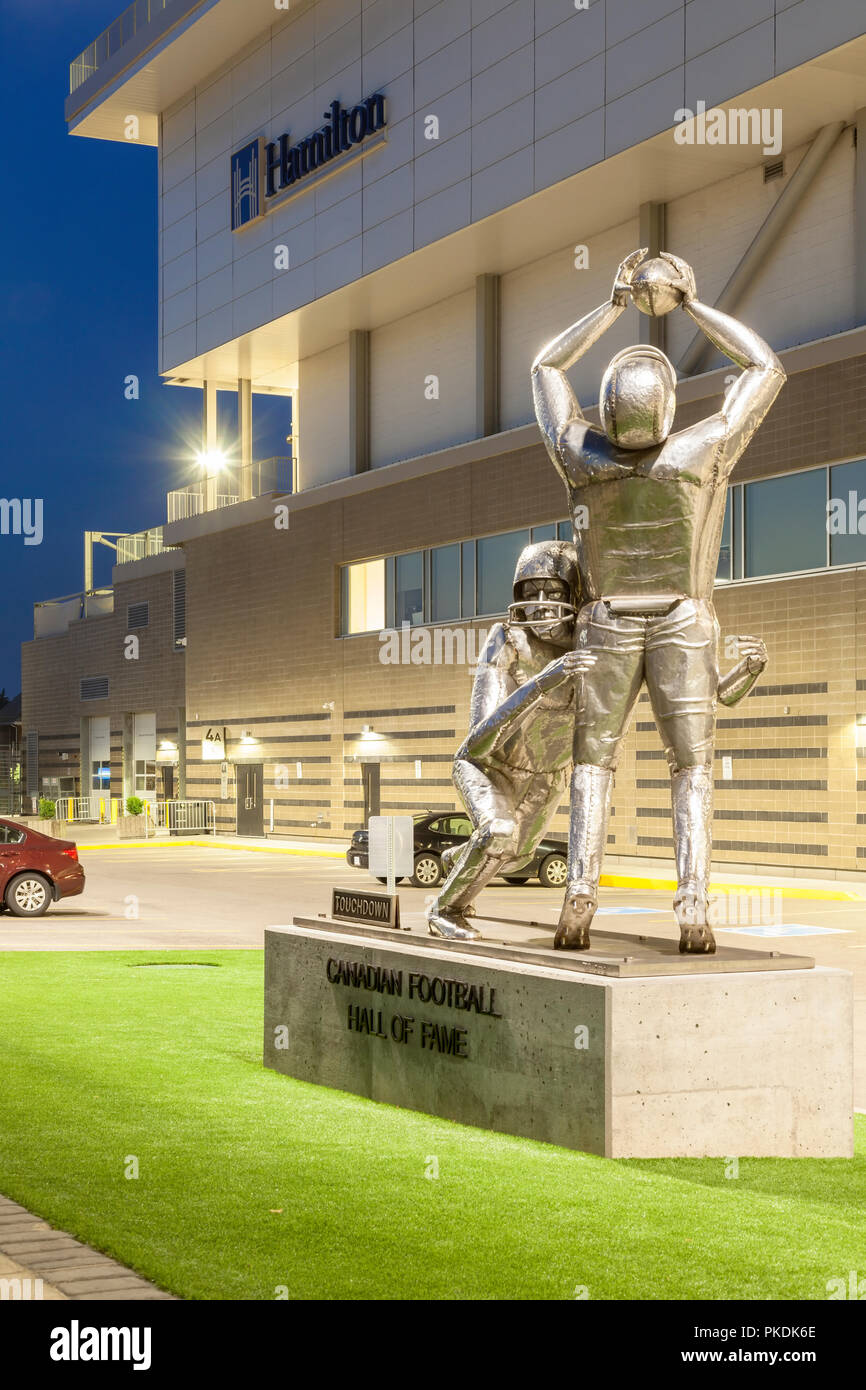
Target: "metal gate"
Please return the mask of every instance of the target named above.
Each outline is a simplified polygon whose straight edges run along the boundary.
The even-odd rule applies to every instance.
[[[206,800],[173,800],[148,803],[148,814],[156,829],[173,834],[184,832],[215,833],[215,802]]]

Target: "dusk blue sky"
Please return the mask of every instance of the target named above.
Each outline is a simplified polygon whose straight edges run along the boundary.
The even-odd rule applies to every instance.
[[[0,535],[0,684],[11,697],[20,689],[20,643],[31,638],[33,602],[76,592],[83,587],[83,533],[85,529],[136,531],[165,521],[165,492],[193,479],[189,442],[200,437],[201,391],[162,385],[157,372],[157,151],[68,135],[63,117],[70,61],[126,8],[119,0],[0,0],[0,49],[5,56],[2,90],[4,211],[0,233],[0,310],[2,314],[3,448],[0,496],[44,499],[44,535],[41,545],[26,546],[20,536]],[[287,402],[255,399],[254,457],[286,453]],[[110,584],[112,553],[101,546],[97,553],[95,583]],[[131,373],[140,378],[140,400],[124,400],[124,378]],[[234,429],[234,396],[220,395],[226,430]]]

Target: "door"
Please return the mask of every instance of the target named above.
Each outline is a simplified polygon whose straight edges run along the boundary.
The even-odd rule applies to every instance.
[[[108,716],[92,716],[90,720],[90,774],[89,781],[90,809],[90,818],[95,821],[99,821],[102,808],[108,810],[110,803],[110,732]]]
[[[263,764],[238,764],[236,768],[237,806],[237,834],[245,836],[263,836]]]
[[[165,801],[172,801],[174,794],[173,786],[174,784],[174,769],[173,765],[163,765],[161,769],[162,789],[162,799]]]
[[[368,824],[370,816],[378,816],[380,812],[380,764],[376,762],[365,762],[361,764],[364,802],[364,826]]]

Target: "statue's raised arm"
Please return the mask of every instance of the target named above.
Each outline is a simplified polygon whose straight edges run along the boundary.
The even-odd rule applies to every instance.
[[[565,374],[617,320],[627,305],[631,277],[648,251],[644,247],[631,253],[618,267],[610,299],[587,314],[560,334],[539,353],[532,365],[531,377],[536,417],[553,463],[566,482],[573,481],[574,461],[561,447],[563,435],[573,423],[587,425],[575,393]]]

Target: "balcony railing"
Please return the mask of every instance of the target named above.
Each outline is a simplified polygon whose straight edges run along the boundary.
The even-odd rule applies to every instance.
[[[173,0],[136,0],[70,64],[69,91],[73,92],[123,47],[132,37],[170,4]]]
[[[117,541],[117,565],[133,562],[154,554],[159,554],[170,548],[164,545],[162,527],[155,527],[133,534],[119,537]]]
[[[182,489],[172,491],[167,494],[167,523],[185,520],[205,512],[219,509],[274,492],[285,494],[293,490],[293,460],[290,456],[271,458],[255,462],[245,468],[227,469],[211,480],[202,479]]]

